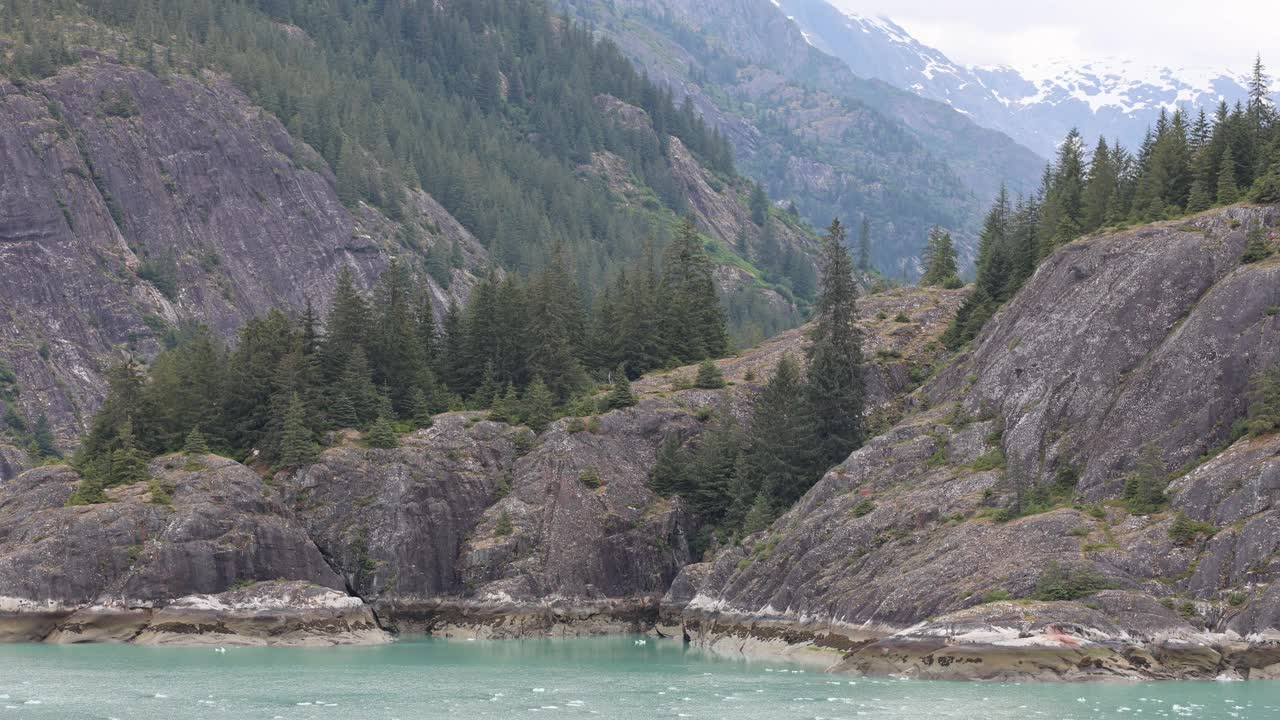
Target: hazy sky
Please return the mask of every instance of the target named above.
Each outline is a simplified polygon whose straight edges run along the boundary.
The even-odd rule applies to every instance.
[[[886,15],[924,43],[940,49],[953,60],[967,64],[1007,64],[1018,66],[1055,58],[1079,59],[1124,58],[1147,64],[1194,67],[1230,68],[1239,72],[1247,71],[1259,50],[1269,68],[1280,70],[1280,2],[1261,0],[1077,0],[1051,3],[1033,0],[827,0],[838,7],[865,15]]]

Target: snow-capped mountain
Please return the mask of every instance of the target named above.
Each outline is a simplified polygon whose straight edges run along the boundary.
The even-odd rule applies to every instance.
[[[1231,104],[1246,97],[1243,72],[1223,69],[1153,67],[1129,60],[1102,60],[1081,64],[1063,60],[1024,67],[971,67],[952,62],[940,51],[922,44],[889,18],[861,16],[842,12],[823,0],[774,0],[777,5],[797,24],[813,45],[843,60],[856,74],[878,79],[928,98],[947,103],[979,124],[1002,131],[1047,158],[1071,127],[1077,127],[1090,141],[1100,135],[1134,148],[1140,142],[1147,127],[1153,124],[1161,109],[1181,106],[1192,111],[1202,106],[1210,113],[1222,98]]]

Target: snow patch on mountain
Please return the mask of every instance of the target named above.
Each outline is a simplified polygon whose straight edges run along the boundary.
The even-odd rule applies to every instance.
[[[1140,142],[1147,127],[1154,123],[1161,109],[1204,107],[1210,111],[1221,99],[1231,103],[1246,97],[1244,74],[1221,67],[1165,67],[1122,58],[1102,58],[1083,63],[1063,58],[1024,66],[967,66],[950,61],[943,52],[923,44],[889,17],[843,12],[824,0],[772,0],[800,27],[809,43],[842,59],[857,74],[882,81],[930,99],[946,102],[978,123],[1004,132],[1047,157],[1070,128],[1077,127],[1089,138],[1105,135],[1132,147]]]

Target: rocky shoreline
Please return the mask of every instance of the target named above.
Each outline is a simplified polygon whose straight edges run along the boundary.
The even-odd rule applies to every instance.
[[[776,658],[819,666],[826,672],[930,680],[1005,682],[1056,682],[1280,679],[1280,637],[1262,636],[1243,638],[1230,632],[1138,636],[1125,632],[1058,622],[1015,621],[1006,616],[965,622],[949,617],[883,635],[834,623],[758,621],[742,616],[717,616],[688,617],[680,627],[692,644],[718,654],[742,658]],[[995,615],[1011,613],[1027,619],[1046,609],[1033,604],[1000,603],[983,611]]]
[[[61,644],[116,642],[144,645],[215,647],[256,646],[310,647],[386,644],[401,634],[463,639],[508,640],[644,633],[667,641],[682,642],[725,657],[783,661],[809,665],[827,672],[917,679],[1004,682],[1049,682],[1280,679],[1280,634],[1239,635],[1195,630],[1184,623],[1163,623],[1142,595],[1117,591],[1099,593],[1097,610],[1073,603],[995,602],[904,628],[852,624],[814,618],[673,607],[651,597],[592,601],[564,599],[528,603],[509,599],[401,598],[366,604],[359,598],[304,582],[270,581],[219,594],[185,596],[161,608],[115,603],[74,608],[8,599],[0,600],[0,642],[39,642]],[[1109,614],[1125,608],[1131,613],[1124,629]],[[1150,615],[1145,622],[1134,622],[1139,614]]]
[[[381,628],[371,608],[358,598],[304,582],[274,581],[217,594],[186,596],[162,607],[149,607],[144,603],[113,603],[74,608],[53,606],[41,607],[33,603],[0,602],[0,642],[40,642],[59,644],[119,642],[143,645],[208,646],[276,646],[299,647],[384,644],[392,641],[392,635]]]

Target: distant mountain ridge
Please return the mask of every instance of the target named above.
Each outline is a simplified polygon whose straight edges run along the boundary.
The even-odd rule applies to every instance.
[[[944,105],[877,79],[860,78],[839,59],[822,51],[771,0],[557,0],[556,4],[612,41],[653,80],[672,89],[677,98],[688,97],[699,113],[732,143],[740,169],[764,185],[775,202],[793,202],[804,217],[821,226],[837,215],[856,229],[863,216],[871,222],[872,264],[893,277],[915,278],[928,229],[936,225],[952,230],[964,259],[973,257],[981,215],[1004,182],[1015,192],[1032,190],[1038,183],[1045,159],[1000,132],[985,127]]]
[[[1243,71],[1215,68],[1171,68],[1122,59],[1102,59],[1082,64],[1062,59],[1019,68],[1004,66],[968,66],[951,61],[942,51],[925,45],[889,18],[842,12],[825,0],[773,0],[814,46],[843,60],[859,76],[879,79],[891,85],[948,104],[981,125],[1001,131],[1044,156],[1049,156],[1071,127],[1078,127],[1086,137],[1106,136],[1132,148],[1139,145],[1147,127],[1154,123],[1161,108],[1216,106],[1220,98],[1232,104],[1247,97]],[[1252,60],[1247,51],[1242,51],[1241,64]]]

